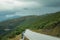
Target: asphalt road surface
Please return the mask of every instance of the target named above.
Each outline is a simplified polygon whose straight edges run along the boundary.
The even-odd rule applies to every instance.
[[[24,36],[25,36],[30,40],[60,40],[60,38],[55,37],[51,36],[38,33],[32,31],[28,29],[27,29],[24,34]]]

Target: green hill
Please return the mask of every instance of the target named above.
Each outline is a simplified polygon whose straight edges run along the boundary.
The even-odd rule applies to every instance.
[[[9,20],[2,22],[0,22],[0,29],[6,32],[3,33],[2,31],[2,33],[4,34],[0,35],[0,39],[2,40],[6,40],[4,39],[9,40],[9,38],[11,38],[15,37],[15,36],[20,34],[26,29],[30,29],[40,33],[44,33],[45,34],[54,36],[59,37],[60,37],[60,12],[56,12],[56,13],[47,14],[39,16],[34,15],[30,16],[27,16],[19,18]],[[7,31],[3,29],[11,29]]]

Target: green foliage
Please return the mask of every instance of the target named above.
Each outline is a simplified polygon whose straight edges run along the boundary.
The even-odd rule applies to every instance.
[[[60,12],[55,13],[49,14],[38,16],[27,16],[15,19],[9,20],[2,22],[0,22],[0,27],[1,25],[0,29],[6,29],[4,28],[14,29],[8,32],[7,30],[7,34],[5,34],[2,38],[11,38],[15,37],[15,36],[20,34],[24,31],[26,30],[24,29],[27,29],[37,30],[42,29],[53,29],[59,26],[56,26],[59,24],[60,26]],[[59,36],[60,38],[59,34],[60,35],[60,31],[59,33],[58,31],[59,35],[58,33],[56,36]],[[5,37],[5,36],[6,36],[7,37]]]

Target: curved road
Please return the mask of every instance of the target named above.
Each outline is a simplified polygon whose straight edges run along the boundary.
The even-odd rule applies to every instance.
[[[60,40],[60,38],[50,36],[38,33],[34,32],[30,31],[32,30],[27,29],[24,34],[24,36],[25,36],[30,40]]]

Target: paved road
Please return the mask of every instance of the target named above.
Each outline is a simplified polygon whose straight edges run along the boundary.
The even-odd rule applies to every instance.
[[[60,38],[50,36],[38,33],[34,32],[30,31],[32,30],[27,29],[24,34],[29,40],[60,40]]]

